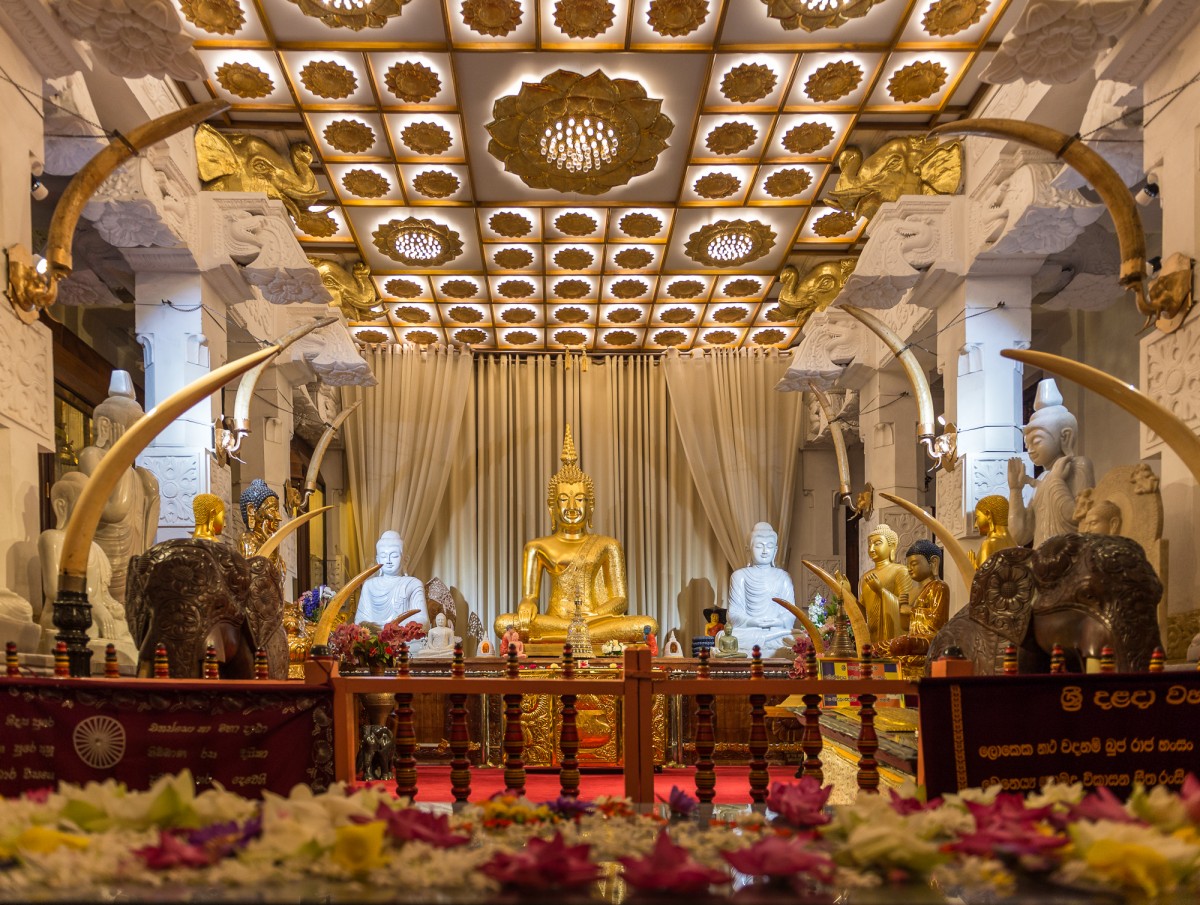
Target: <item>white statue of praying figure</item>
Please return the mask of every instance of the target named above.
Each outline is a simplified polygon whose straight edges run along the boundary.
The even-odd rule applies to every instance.
[[[407,610],[416,609],[418,613],[406,619],[404,623],[417,622],[427,626],[429,621],[423,583],[419,579],[401,574],[401,565],[403,545],[401,537],[396,531],[388,530],[381,535],[376,545],[376,562],[381,565],[381,570],[363,584],[355,617],[355,623],[369,622],[382,627]]]
[[[735,571],[731,577],[728,596],[729,619],[734,624],[734,634],[739,643],[739,649],[749,654],[754,645],[758,645],[764,657],[776,655],[781,649],[790,654],[794,616],[772,600],[777,597],[793,604],[795,600],[793,582],[788,572],[773,565],[779,543],[777,534],[768,523],[759,522],[752,529],[749,540],[750,564]]]

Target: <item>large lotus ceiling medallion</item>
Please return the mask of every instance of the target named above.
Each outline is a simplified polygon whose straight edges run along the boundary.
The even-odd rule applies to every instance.
[[[239,31],[246,22],[244,12],[236,0],[181,0],[180,7],[186,19],[208,33],[231,35]]]
[[[767,16],[778,20],[785,30],[801,29],[812,32],[825,28],[836,28],[853,19],[864,17],[880,0],[761,0],[767,7]]]
[[[611,79],[599,70],[587,76],[560,69],[536,83],[524,83],[519,92],[496,100],[493,111],[494,120],[485,126],[492,137],[487,150],[530,187],[597,196],[653,170],[674,127],[670,119],[661,113],[661,99],[650,98],[641,84],[629,79]]]
[[[464,0],[461,4],[461,13],[463,21],[469,28],[479,34],[495,37],[502,37],[517,29],[523,16],[520,4],[514,0]]]
[[[366,28],[380,28],[386,25],[388,19],[400,15],[403,8],[410,0],[290,0],[298,6],[304,15],[319,19],[330,28],[346,28],[357,31]]]
[[[331,61],[314,61],[307,62],[300,72],[300,78],[305,87],[315,95],[329,99],[343,99],[353,94],[357,87],[357,78],[353,72],[341,64]]]
[[[572,38],[592,38],[604,33],[613,25],[615,13],[611,0],[558,0],[554,8],[554,23],[563,33]]]
[[[216,77],[220,85],[227,91],[236,96],[249,99],[267,97],[274,91],[273,81],[266,72],[250,64],[235,62],[222,64],[216,71]]]
[[[776,234],[770,226],[755,220],[722,221],[703,226],[691,234],[685,247],[685,253],[693,260],[710,267],[738,266],[765,256],[775,244]]]
[[[403,220],[392,219],[378,227],[372,234],[375,246],[386,256],[404,265],[428,267],[442,265],[458,257],[463,252],[463,244],[458,232],[433,220],[410,217]]]
[[[940,63],[929,61],[918,61],[903,67],[894,73],[887,85],[887,90],[893,99],[902,103],[914,103],[932,97],[945,85],[948,75],[946,68]]]
[[[659,35],[669,37],[682,37],[698,29],[707,19],[709,8],[708,0],[651,0],[647,13],[648,24]]]

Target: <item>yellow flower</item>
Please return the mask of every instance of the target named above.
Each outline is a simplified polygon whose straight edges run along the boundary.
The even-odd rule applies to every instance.
[[[1120,842],[1108,839],[1099,839],[1087,849],[1085,860],[1089,867],[1099,875],[1120,886],[1139,889],[1149,898],[1155,898],[1176,888],[1176,878],[1168,860],[1152,848],[1140,844]]]
[[[13,840],[12,848],[34,854],[46,854],[54,851],[63,845],[78,850],[86,849],[90,845],[90,840],[83,836],[63,832],[46,827],[34,825],[27,828]]]
[[[363,824],[351,824],[335,828],[335,839],[332,851],[332,859],[339,866],[351,873],[359,873],[385,866],[389,861],[383,854],[386,825],[379,820]]]

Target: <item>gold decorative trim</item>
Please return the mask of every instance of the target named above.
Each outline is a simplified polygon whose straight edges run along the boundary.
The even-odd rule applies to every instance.
[[[895,100],[902,103],[914,103],[936,95],[947,82],[948,72],[941,63],[930,61],[916,61],[896,71],[889,80],[887,87],[889,95]]]
[[[299,73],[301,82],[312,94],[329,99],[342,99],[350,96],[357,90],[358,82],[356,75],[349,69],[335,61],[314,60],[306,63]]]
[[[417,283],[411,280],[394,278],[387,281],[384,287],[389,296],[399,298],[412,298],[419,297],[422,293],[422,287]]]
[[[532,233],[533,225],[529,219],[520,214],[509,212],[501,212],[492,215],[488,222],[490,228],[498,234],[510,238],[520,238]]]
[[[708,344],[717,345],[727,345],[734,342],[738,339],[738,333],[731,330],[712,330],[704,334],[702,341]]]
[[[530,309],[518,307],[508,309],[501,313],[501,319],[507,323],[516,325],[528,323],[536,319],[536,312]]]
[[[572,329],[563,329],[555,332],[553,336],[555,342],[565,346],[581,346],[586,342],[587,338],[586,334],[578,330]]]
[[[673,281],[666,291],[667,295],[673,298],[680,299],[689,299],[698,296],[704,292],[706,286],[700,280],[684,280]]]
[[[405,306],[399,306],[395,309],[394,314],[397,319],[414,324],[420,324],[428,322],[431,318],[429,312],[424,309],[414,306],[409,305]]]
[[[376,136],[374,130],[367,124],[354,120],[339,119],[328,124],[323,131],[324,138],[332,147],[345,153],[361,153],[370,149],[376,143]]]
[[[577,299],[587,297],[592,291],[591,284],[585,280],[575,279],[566,279],[555,282],[553,289],[554,296],[565,299]]]
[[[389,19],[400,15],[404,7],[411,0],[356,0],[350,3],[327,4],[321,0],[290,0],[296,4],[304,15],[318,19],[329,28],[346,28],[357,31],[367,28],[382,28]]]
[[[792,168],[779,170],[767,177],[763,184],[764,191],[773,197],[782,198],[791,197],[801,193],[808,189],[812,182],[812,175],[807,170]]]
[[[653,215],[644,213],[631,213],[623,216],[618,223],[618,226],[624,234],[632,238],[648,239],[657,236],[664,228],[663,220]]]
[[[385,75],[385,86],[398,99],[407,103],[424,103],[436,97],[441,92],[441,81],[437,73],[423,63],[415,62],[400,62],[390,66]]]
[[[401,220],[393,219],[380,226],[372,233],[373,242],[378,250],[391,259],[409,266],[429,267],[442,265],[458,257],[463,251],[463,244],[458,232],[445,225],[429,219],[419,219],[411,216]],[[409,255],[396,243],[408,237],[427,243],[428,248],[419,255]]]
[[[417,175],[412,182],[413,188],[424,196],[437,199],[449,197],[457,192],[461,186],[459,179],[452,173],[440,170],[430,170]]]
[[[519,279],[509,279],[503,281],[497,285],[496,290],[497,294],[505,298],[512,299],[520,299],[532,297],[536,288],[533,283],[527,280]]]
[[[786,332],[782,330],[774,328],[769,328],[758,331],[752,335],[751,340],[755,345],[775,345],[782,342],[786,337]]]
[[[622,269],[633,270],[645,268],[653,262],[655,256],[650,252],[641,248],[630,248],[618,252],[613,259],[615,264]]]
[[[378,171],[356,168],[346,172],[341,179],[342,185],[349,191],[357,196],[369,198],[377,198],[386,195],[391,189],[390,182],[382,175]]]
[[[553,315],[555,320],[565,324],[577,324],[587,322],[590,318],[589,312],[585,309],[574,306],[566,306],[556,310]]]
[[[804,89],[806,95],[815,102],[832,102],[848,95],[858,88],[864,78],[863,70],[856,62],[839,60],[826,64],[811,74],[806,81]]]
[[[661,111],[661,99],[650,98],[641,84],[631,79],[611,79],[599,69],[587,76],[561,68],[536,83],[525,82],[517,94],[498,98],[493,107],[493,120],[485,126],[491,137],[487,151],[529,187],[597,196],[653,170],[675,126]],[[595,135],[571,132],[596,127]]]
[[[452,144],[452,136],[446,129],[437,123],[423,121],[410,124],[403,129],[400,136],[403,144],[415,153],[427,156],[436,156],[448,151]]]
[[[721,290],[724,296],[734,298],[741,298],[756,295],[762,288],[762,283],[758,280],[750,278],[739,278],[725,283]]]
[[[749,316],[749,310],[745,307],[734,305],[736,306],[723,307],[716,310],[712,315],[714,321],[721,324],[728,324],[735,323]]]
[[[604,334],[602,341],[606,344],[620,347],[629,346],[635,344],[638,336],[630,330],[614,330]]]
[[[621,279],[610,284],[609,291],[613,297],[624,300],[634,299],[645,295],[649,290],[649,286],[645,281],[637,279]]]
[[[652,338],[656,344],[663,346],[671,347],[681,345],[687,341],[687,334],[680,330],[669,329],[667,330],[661,330],[655,333]]]
[[[403,341],[420,345],[426,345],[435,343],[438,339],[438,335],[432,331],[426,330],[411,330],[405,334]]]
[[[605,318],[610,322],[617,324],[624,324],[635,323],[641,320],[644,315],[643,309],[630,307],[621,307],[609,311]]]
[[[459,323],[466,324],[472,324],[477,323],[483,319],[483,314],[477,309],[473,307],[464,305],[457,305],[450,308],[447,313],[450,319]]]
[[[734,103],[751,103],[766,97],[773,91],[778,83],[778,77],[770,67],[760,63],[738,64],[727,72],[723,78],[720,87],[721,92],[725,98]]]
[[[231,35],[239,31],[246,22],[244,11],[237,0],[180,0],[181,11],[187,20],[199,28],[212,34]]]
[[[389,336],[385,332],[378,330],[360,330],[354,334],[354,338],[361,343],[370,344],[380,344],[389,341]]]
[[[784,135],[781,142],[784,148],[794,154],[801,155],[813,153],[827,146],[834,140],[835,134],[833,129],[826,123],[810,121],[792,127]]]
[[[834,211],[819,217],[813,224],[813,231],[816,235],[826,238],[831,238],[845,235],[851,232],[859,221],[855,214],[844,211]]]
[[[479,285],[475,281],[466,279],[452,279],[441,283],[438,288],[441,295],[451,298],[461,299],[474,298],[480,291]]]
[[[529,250],[521,248],[505,248],[493,253],[493,260],[496,265],[504,269],[521,269],[533,264],[534,256]]]
[[[990,0],[936,0],[923,17],[922,26],[929,35],[936,37],[948,37],[967,29],[981,21],[989,6]]]
[[[757,141],[758,131],[752,124],[738,121],[733,121],[721,124],[710,130],[705,139],[706,147],[715,154],[722,155],[736,154],[749,148]]]
[[[482,330],[473,328],[455,330],[454,339],[468,345],[480,344],[487,341],[487,333]]]
[[[570,212],[559,215],[554,221],[554,225],[557,230],[567,235],[578,238],[587,237],[596,232],[599,227],[598,222],[591,216],[576,212]]]
[[[816,3],[811,0],[761,0],[767,7],[767,15],[779,21],[784,30],[802,29],[809,32],[814,32],[824,28],[837,28],[849,21],[867,15],[876,4],[884,0],[844,0]]]
[[[709,10],[708,0],[651,0],[647,13],[647,21],[653,31],[662,36],[669,37],[681,37],[689,34],[701,27],[707,18]]]
[[[721,172],[711,172],[694,181],[693,188],[697,195],[709,199],[719,199],[726,198],[739,192],[742,186],[741,180],[732,174]]]
[[[242,98],[255,99],[269,96],[274,90],[274,84],[268,73],[250,64],[238,62],[229,63],[227,62],[218,67],[215,73],[218,83],[229,93]]]
[[[615,19],[614,7],[610,0],[559,0],[555,5],[554,24],[568,37],[580,39],[597,37],[612,27]]]
[[[556,252],[553,259],[555,264],[564,270],[583,270],[591,266],[595,259],[593,253],[585,249],[573,248],[566,248]]]
[[[776,234],[770,226],[757,220],[739,220],[733,221],[718,221],[704,226],[690,234],[684,250],[688,257],[706,266],[715,267],[739,266],[762,257],[769,253],[775,244]],[[730,257],[715,258],[710,254],[711,245],[723,241],[732,241],[739,247],[744,247],[744,251]]]
[[[521,23],[523,13],[520,4],[514,0],[463,0],[460,8],[462,20],[467,27],[479,34],[494,37],[503,37],[515,30]]]
[[[534,343],[537,338],[536,334],[526,330],[517,330],[508,333],[504,340],[507,343],[514,345],[526,345]]]
[[[692,322],[698,317],[698,312],[690,308],[684,307],[672,307],[661,312],[659,318],[663,322],[669,324],[687,324]]]

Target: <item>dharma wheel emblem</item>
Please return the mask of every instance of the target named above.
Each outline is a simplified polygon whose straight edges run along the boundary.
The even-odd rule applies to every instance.
[[[121,723],[112,717],[104,716],[93,716],[85,719],[76,726],[72,736],[75,752],[86,765],[95,769],[110,769],[122,760],[126,748],[126,732]]]

